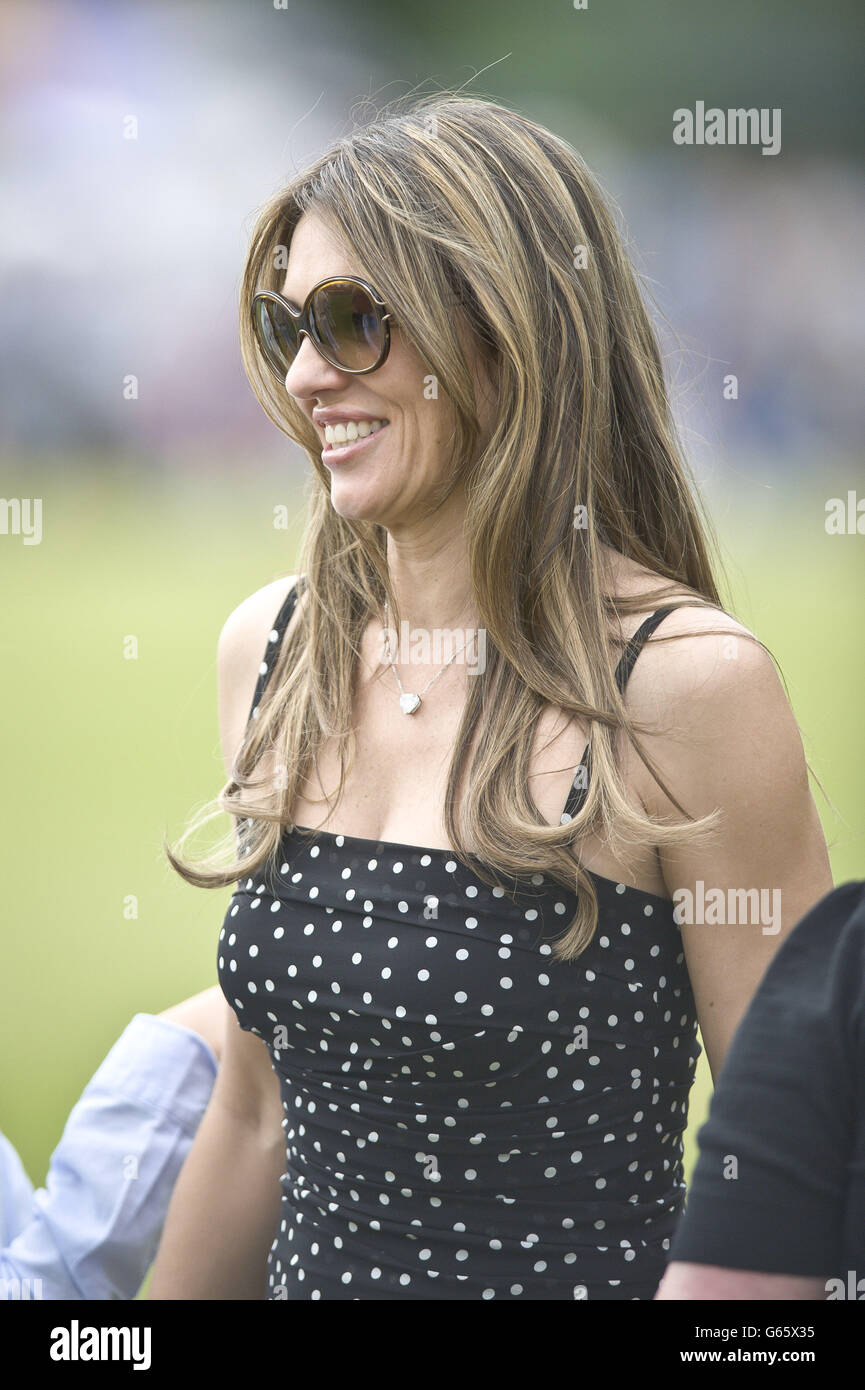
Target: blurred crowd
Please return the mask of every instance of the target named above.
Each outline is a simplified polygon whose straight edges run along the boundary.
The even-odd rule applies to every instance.
[[[129,457],[196,467],[209,456],[244,469],[252,452],[282,447],[245,383],[237,345],[237,288],[252,215],[285,177],[347,128],[346,113],[370,85],[375,36],[347,25],[338,44],[302,0],[292,8],[283,44],[273,45],[272,14],[239,6],[62,4],[38,2],[3,6],[0,152],[6,205],[0,257],[3,309],[0,337],[0,446],[7,457]],[[854,452],[864,434],[865,398],[858,381],[865,321],[865,272],[859,250],[865,195],[862,171],[840,156],[820,161],[787,148],[771,161],[752,149],[628,148],[605,127],[604,115],[538,95],[538,117],[579,146],[622,210],[636,258],[660,313],[671,376],[683,393],[688,428],[718,444],[722,461],[745,449],[783,470],[827,451]],[[526,91],[520,104],[531,115],[534,95]],[[591,149],[580,146],[583,129],[591,129]]]

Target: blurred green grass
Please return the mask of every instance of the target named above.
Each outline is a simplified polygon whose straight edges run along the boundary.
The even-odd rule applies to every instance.
[[[217,935],[231,890],[209,893],[185,885],[161,859],[161,834],[177,835],[191,809],[215,794],[222,782],[215,698],[215,645],[222,621],[243,596],[294,567],[304,510],[305,479],[287,464],[284,471],[142,476],[140,469],[95,470],[74,461],[63,471],[5,479],[5,495],[43,497],[43,543],[25,547],[18,537],[0,537],[4,601],[0,637],[4,674],[5,727],[2,838],[5,861],[3,905],[2,1125],[38,1186],[69,1111],[95,1068],[135,1012],[156,1012],[214,983]],[[835,881],[864,876],[865,786],[859,693],[863,687],[862,538],[826,536],[823,524],[825,496],[845,493],[814,479],[809,487],[761,491],[742,478],[738,491],[719,491],[714,518],[724,542],[732,610],[764,640],[781,664],[810,759],[840,817],[816,794],[831,851]],[[703,1056],[692,1098],[685,1171],[695,1160],[694,1136],[706,1113],[711,1081]],[[293,521],[288,530],[274,529],[273,508],[284,503]],[[138,659],[124,660],[122,646],[128,634],[138,639]],[[139,902],[136,919],[123,916],[128,894]]]

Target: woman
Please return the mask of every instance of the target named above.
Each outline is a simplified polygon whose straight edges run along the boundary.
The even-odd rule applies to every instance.
[[[299,575],[265,586],[230,615],[219,640],[220,718],[228,781],[218,804],[238,818],[233,862],[169,860],[188,881],[208,887],[239,881],[219,937],[219,980],[240,1025],[230,1033],[214,1096],[176,1190],[151,1286],[153,1298],[420,1299],[651,1299],[683,1199],[681,1138],[701,1031],[713,1073],[779,940],[832,882],[796,725],[765,649],[721,608],[704,534],[673,433],[657,343],[605,198],[575,151],[545,129],[495,103],[446,94],[397,108],[335,146],[265,207],[255,230],[241,288],[244,365],[267,414],[309,453],[314,485]],[[721,926],[674,918],[674,892],[780,889],[784,921]]]

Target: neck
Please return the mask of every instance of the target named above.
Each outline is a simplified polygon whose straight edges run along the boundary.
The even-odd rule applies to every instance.
[[[468,571],[467,558],[461,535],[440,540],[438,544],[417,542],[407,544],[388,537],[388,565],[391,585],[396,599],[397,611],[389,610],[389,622],[406,621],[413,627],[427,630],[477,626],[477,616]]]

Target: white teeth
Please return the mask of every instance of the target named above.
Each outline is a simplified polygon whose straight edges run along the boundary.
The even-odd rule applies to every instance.
[[[343,444],[361,439],[380,430],[388,422],[381,419],[370,421],[362,420],[356,421],[340,422],[334,425],[326,424],[324,428],[326,444]]]

